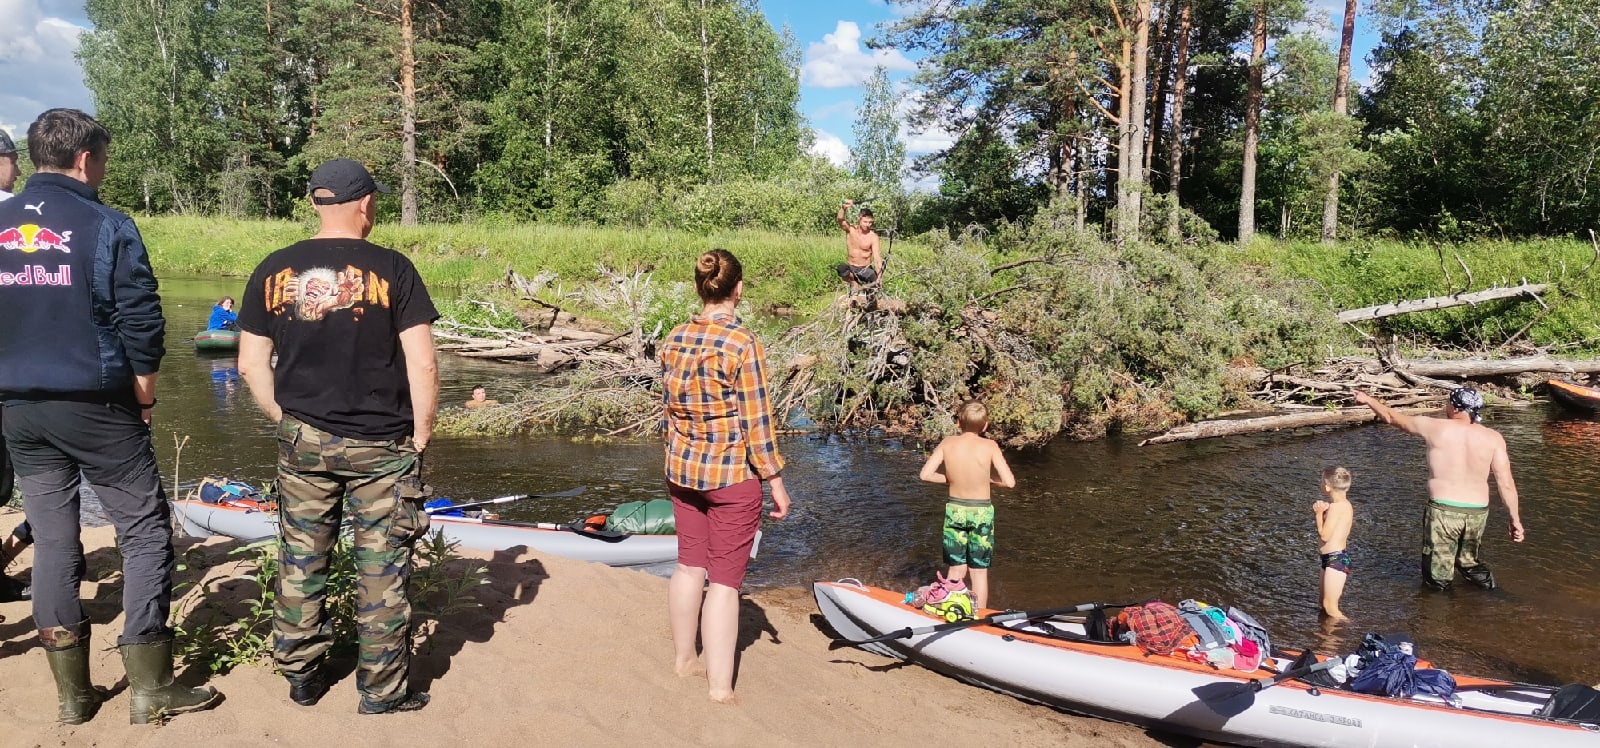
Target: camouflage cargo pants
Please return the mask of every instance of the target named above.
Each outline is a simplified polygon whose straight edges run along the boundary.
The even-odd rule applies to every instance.
[[[1480,586],[1492,588],[1494,584],[1493,577],[1488,567],[1480,562],[1477,555],[1487,523],[1488,507],[1457,508],[1430,502],[1427,509],[1426,522],[1428,537],[1423,549],[1423,563],[1426,580],[1433,586],[1443,588],[1450,585],[1458,568],[1469,581]]]
[[[410,605],[407,593],[413,544],[427,529],[419,455],[409,441],[369,441],[338,437],[285,415],[277,430],[279,445],[278,483],[280,545],[274,623],[274,660],[292,684],[312,676],[333,644],[333,625],[325,609],[330,553],[336,543],[343,513],[348,511],[354,528],[354,559],[357,571],[357,622],[359,638],[357,681],[364,705],[380,708],[405,697],[410,657]]]

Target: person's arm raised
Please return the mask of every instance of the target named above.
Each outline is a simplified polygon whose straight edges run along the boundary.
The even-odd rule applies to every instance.
[[[1512,473],[1509,457],[1503,438],[1500,438],[1496,453],[1491,463],[1491,471],[1496,481],[1499,494],[1507,508],[1510,519],[1510,532],[1514,542],[1524,542],[1526,534],[1520,519],[1519,497]]]
[[[836,215],[836,222],[840,229],[849,234],[850,226],[847,220],[847,210],[852,205],[852,201],[847,199],[842,201]]]
[[[410,327],[400,332],[399,337],[406,362],[406,370],[409,386],[414,423],[413,444],[419,451],[424,450],[431,438],[436,416],[439,391],[439,380],[436,356],[430,324],[426,323]]]
[[[239,375],[245,380],[258,407],[274,423],[280,422],[283,416],[282,408],[275,402],[275,385],[271,363],[273,343],[270,338],[241,330],[238,361]]]
[[[1354,396],[1357,403],[1368,407],[1376,414],[1379,419],[1408,433],[1421,436],[1427,430],[1428,420],[1399,412],[1389,407],[1367,393],[1357,391]]]

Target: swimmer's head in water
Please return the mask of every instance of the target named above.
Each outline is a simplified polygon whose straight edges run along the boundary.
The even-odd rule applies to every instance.
[[[1468,413],[1473,423],[1481,422],[1481,410],[1484,406],[1484,400],[1481,394],[1473,388],[1463,387],[1452,391],[1449,397],[1449,404],[1454,410]]]

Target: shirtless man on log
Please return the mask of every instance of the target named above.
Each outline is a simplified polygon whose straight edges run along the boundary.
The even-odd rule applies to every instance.
[[[836,217],[836,222],[845,233],[847,250],[846,263],[837,266],[837,273],[848,283],[852,293],[871,287],[881,280],[883,268],[879,237],[873,230],[874,217],[870,208],[863,207],[859,212],[857,224],[847,222],[847,212],[853,205],[853,200],[846,199],[841,204]]]
[[[1355,401],[1370,408],[1381,420],[1425,439],[1430,477],[1428,483],[1430,498],[1426,515],[1428,536],[1423,549],[1425,585],[1440,590],[1449,589],[1458,568],[1467,580],[1488,590],[1496,587],[1492,571],[1476,557],[1486,524],[1489,500],[1488,478],[1492,475],[1510,517],[1510,532],[1513,542],[1524,542],[1525,531],[1520,521],[1518,496],[1504,439],[1498,432],[1479,424],[1483,398],[1475,389],[1465,387],[1453,390],[1446,405],[1443,418],[1400,414],[1366,393],[1356,392]]]

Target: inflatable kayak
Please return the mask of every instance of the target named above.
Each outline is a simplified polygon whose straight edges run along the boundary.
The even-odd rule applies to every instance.
[[[1400,699],[1311,686],[1294,679],[1254,691],[1249,684],[1273,678],[1274,671],[1236,672],[1162,655],[1148,655],[1132,645],[1089,641],[1082,624],[1071,619],[1053,619],[1046,627],[1023,620],[914,635],[861,646],[871,652],[914,662],[971,683],[1056,708],[1229,743],[1253,746],[1303,745],[1331,748],[1509,746],[1600,746],[1600,727],[1532,716],[1557,689],[1456,675],[1460,705],[1452,706],[1432,697]],[[904,594],[848,582],[815,584],[814,595],[819,609],[839,636],[858,641],[906,629],[928,628],[946,621],[903,603]],[[1289,659],[1268,658],[1276,670],[1289,667]]]
[[[240,333],[236,330],[224,330],[208,329],[197,334],[193,339],[195,349],[203,351],[236,351],[239,345]]]
[[[1600,389],[1580,385],[1556,379],[1551,379],[1546,382],[1547,388],[1555,401],[1567,407],[1586,413],[1593,414],[1600,411]]]
[[[621,567],[644,567],[673,562],[677,559],[676,535],[640,535],[608,532],[581,525],[561,526],[498,520],[434,515],[430,517],[430,532],[439,531],[465,548],[483,551],[497,551],[521,546],[540,553]],[[212,503],[195,500],[177,500],[172,503],[185,531],[194,536],[222,535],[249,542],[276,536],[277,516],[271,505],[250,500],[234,500]]]

